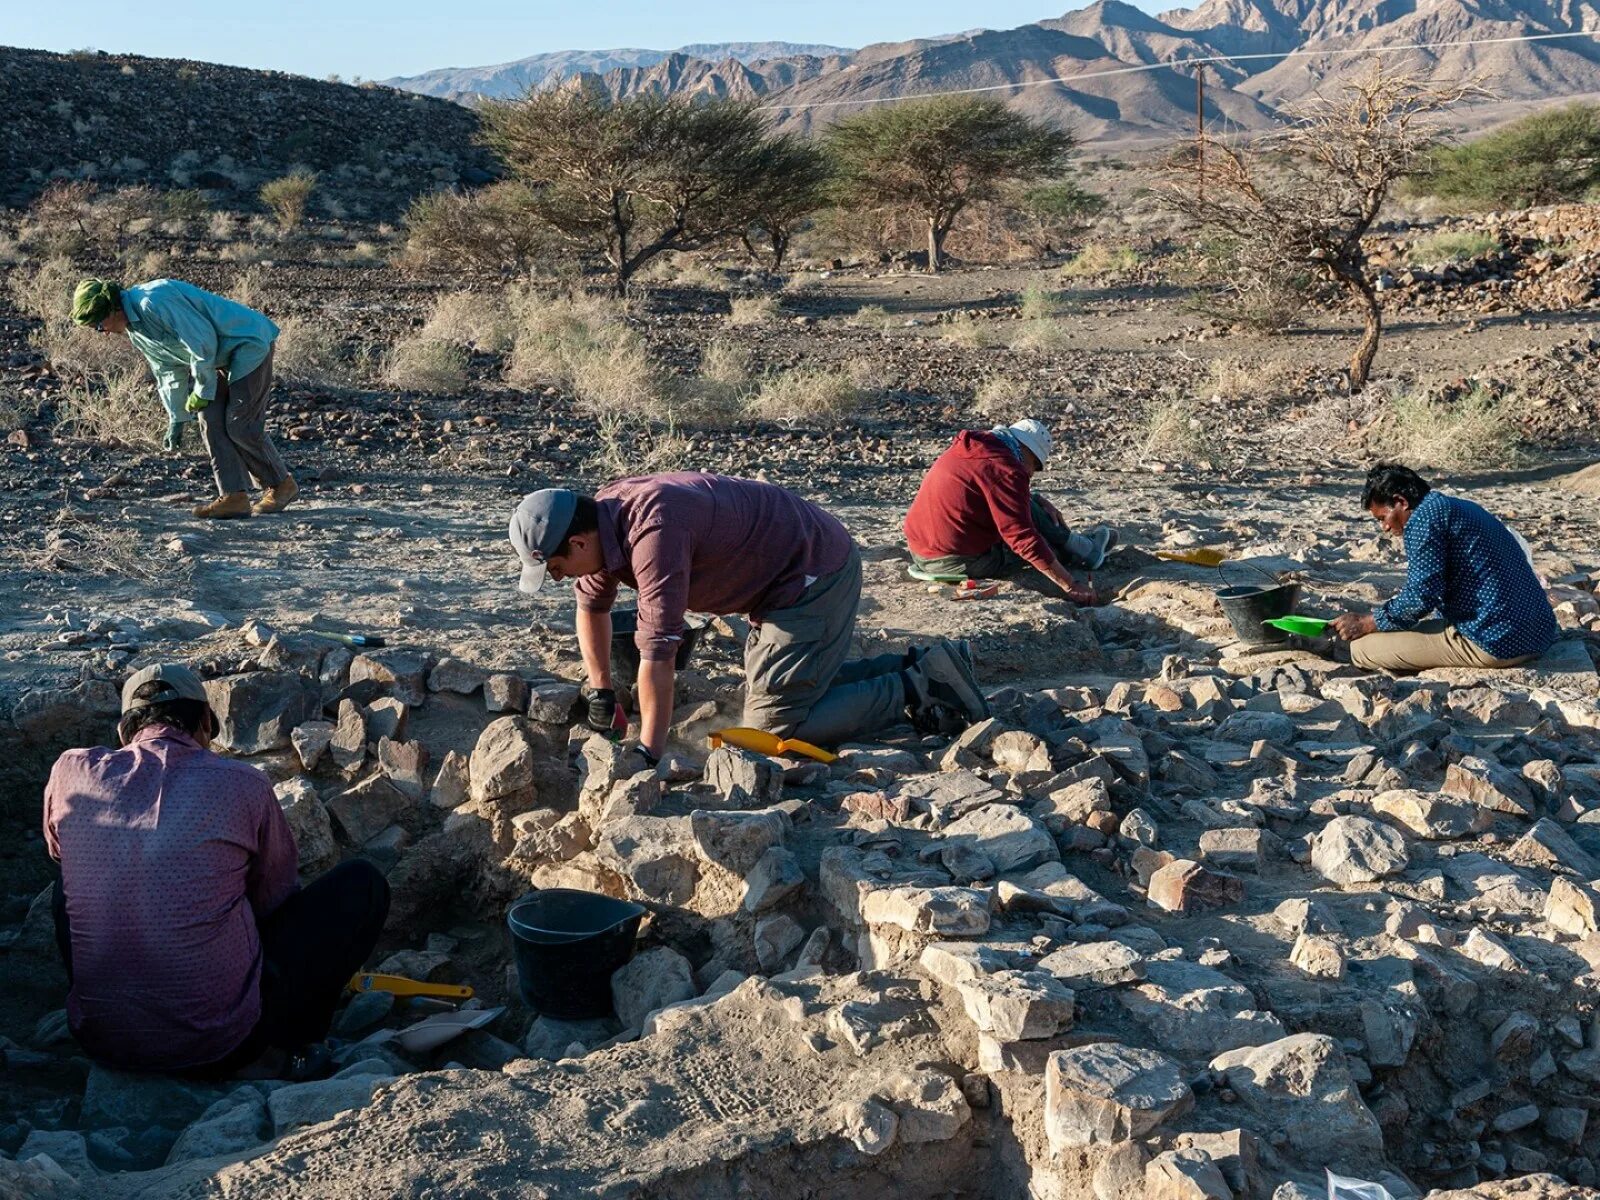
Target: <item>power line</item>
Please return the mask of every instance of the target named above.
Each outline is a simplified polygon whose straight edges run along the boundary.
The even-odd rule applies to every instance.
[[[790,112],[888,103],[950,95],[970,95],[1065,83],[1069,84],[1096,79],[1191,65],[1202,67],[1207,64],[1307,57],[1340,57],[1424,50],[1600,37],[1600,29],[1567,32],[1366,47],[1352,47],[1183,58],[1067,76],[891,97],[880,97],[795,104],[774,104],[760,106],[759,110]]]

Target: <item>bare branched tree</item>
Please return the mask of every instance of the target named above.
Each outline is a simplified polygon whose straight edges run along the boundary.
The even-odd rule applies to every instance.
[[[1206,139],[1203,178],[1191,149],[1164,166],[1156,188],[1167,204],[1207,232],[1237,239],[1263,272],[1287,277],[1301,271],[1335,284],[1361,309],[1365,332],[1348,365],[1352,392],[1366,386],[1382,333],[1382,310],[1363,240],[1397,181],[1422,168],[1428,150],[1440,140],[1435,116],[1468,97],[1487,94],[1474,84],[1431,85],[1413,73],[1386,70],[1380,61],[1369,75],[1346,86],[1338,96],[1318,97],[1284,109],[1290,124],[1244,145]]]

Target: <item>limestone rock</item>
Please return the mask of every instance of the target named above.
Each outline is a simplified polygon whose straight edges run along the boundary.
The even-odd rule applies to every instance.
[[[1005,1042],[1051,1038],[1071,1026],[1074,1017],[1075,999],[1073,993],[1049,973],[1037,971],[1004,971],[957,984],[966,1013],[979,1030]]]
[[[1442,794],[1428,793],[1410,789],[1392,789],[1378,794],[1372,800],[1373,810],[1398,824],[1417,837],[1433,840],[1464,838],[1487,830],[1492,822],[1491,811],[1477,804],[1461,801]]]
[[[522,713],[528,708],[529,690],[528,683],[517,674],[501,672],[488,675],[484,682],[483,688],[486,710],[492,712]]]
[[[376,698],[365,710],[366,735],[370,747],[385,737],[398,741],[404,737],[408,719],[409,709],[405,702],[393,696]]]
[[[771,972],[777,970],[794,950],[798,948],[806,937],[804,928],[788,914],[778,914],[757,920],[754,931],[754,946],[757,960],[763,971]]]
[[[488,672],[482,668],[452,657],[443,657],[428,672],[427,687],[430,692],[449,692],[468,696],[483,687]]]
[[[1600,862],[1579,846],[1561,826],[1548,818],[1541,818],[1510,849],[1508,857],[1520,864],[1552,870],[1569,869],[1584,878],[1592,879],[1600,875]]]
[[[648,1014],[667,1005],[692,998],[697,994],[689,961],[672,948],[663,946],[648,950],[637,955],[612,975],[611,987],[616,1016],[625,1028],[640,1028]]]
[[[1147,1136],[1169,1118],[1183,1114],[1193,1106],[1193,1096],[1178,1063],[1157,1051],[1108,1042],[1053,1052],[1046,1067],[1045,1129],[1053,1152],[1099,1143],[1113,1143]]]
[[[530,685],[527,706],[527,715],[534,721],[552,725],[565,725],[570,722],[572,713],[580,698],[581,689],[578,684],[563,680],[544,680]]]
[[[1192,860],[1179,859],[1162,867],[1151,877],[1147,891],[1150,904],[1164,911],[1185,915],[1238,903],[1244,896],[1244,884],[1237,877],[1212,871]]]
[[[1337,980],[1343,978],[1345,971],[1345,957],[1337,941],[1328,936],[1303,932],[1297,939],[1291,951],[1290,958],[1291,963],[1306,974],[1314,978]]]
[[[954,887],[912,888],[878,888],[868,893],[862,902],[861,914],[868,925],[888,924],[915,933],[934,933],[946,936],[978,936],[988,931],[990,924],[989,897],[982,890]]]
[[[241,754],[251,754],[287,747],[294,728],[319,715],[321,695],[310,681],[295,673],[264,671],[255,671],[203,681],[207,699],[217,718],[219,728],[213,742],[218,749]]]
[[[1038,961],[1036,970],[1048,973],[1076,991],[1084,991],[1137,982],[1145,978],[1144,956],[1130,946],[1116,940],[1068,945],[1053,951]]]
[[[365,760],[367,743],[367,730],[365,712],[349,698],[340,702],[337,712],[337,720],[329,749],[335,765],[343,771],[352,773],[360,769]]]
[[[373,774],[343,792],[328,803],[327,808],[350,844],[360,847],[398,821],[413,807],[413,802],[381,774]]]
[[[1577,937],[1583,937],[1600,931],[1600,891],[1593,886],[1575,882],[1558,875],[1553,881],[1543,914],[1544,919],[1561,931]]]
[[[893,1145],[897,1135],[899,1118],[889,1106],[873,1098],[851,1102],[841,1106],[838,1115],[842,1135],[854,1145],[857,1150],[870,1156],[881,1155]]]
[[[783,814],[776,810],[755,811],[695,810],[690,815],[689,821],[694,843],[705,860],[720,866],[742,878],[750,874],[769,849],[782,844],[788,824]]]
[[[1216,969],[1183,961],[1151,961],[1146,963],[1146,980],[1126,986],[1114,993],[1121,1004],[1150,1034],[1155,1043],[1184,1055],[1212,1052],[1223,1045],[1232,1048],[1257,1045],[1282,1037],[1286,1031],[1276,1015],[1258,1010],[1254,994]]]
[[[782,800],[783,769],[770,759],[749,751],[729,746],[722,746],[712,751],[707,759],[703,777],[728,807],[738,809],[765,808]]]
[[[1490,810],[1520,816],[1533,817],[1538,815],[1537,805],[1526,781],[1513,771],[1480,757],[1469,756],[1449,765],[1441,789],[1445,794],[1463,798]]]
[[[166,1159],[167,1165],[245,1151],[268,1139],[270,1131],[265,1099],[252,1088],[240,1088],[205,1111],[202,1117],[184,1130],[173,1145]]]
[[[455,809],[468,799],[470,792],[469,759],[458,751],[448,751],[441,763],[429,792],[429,800],[436,808]]]
[[[291,744],[304,770],[313,772],[330,747],[336,727],[332,722],[323,720],[305,721],[290,732]]]
[[[399,649],[388,648],[356,654],[350,665],[349,677],[351,684],[370,679],[381,685],[388,695],[411,707],[423,705],[427,698],[427,680],[429,660],[426,655]]]
[[[534,778],[534,755],[524,719],[516,716],[506,716],[493,721],[482,731],[471,755],[469,768],[472,798],[479,801],[490,800],[509,795],[531,786]]]
[[[629,895],[643,901],[673,905],[683,905],[692,898],[699,878],[697,855],[688,819],[645,816],[620,819],[596,835],[595,859],[620,877]]]
[[[1332,1036],[1302,1032],[1259,1047],[1231,1050],[1212,1059],[1211,1070],[1226,1074],[1227,1084],[1262,1123],[1258,1129],[1281,1131],[1300,1159],[1317,1167],[1382,1160],[1383,1140],[1380,1127],[1361,1097],[1344,1054]]]
[[[274,1136],[279,1137],[294,1129],[321,1123],[340,1113],[368,1105],[378,1088],[391,1081],[393,1076],[386,1073],[352,1073],[355,1068],[347,1068],[346,1072],[328,1079],[283,1086],[273,1091],[267,1098],[267,1107],[272,1123]]]
[[[746,875],[742,905],[746,912],[762,913],[782,903],[803,886],[805,877],[799,862],[791,852],[781,846],[773,846],[766,850]]]
[[[1234,1200],[1234,1193],[1219,1168],[1205,1152],[1192,1149],[1166,1151],[1148,1162],[1145,1171],[1145,1200]]]
[[[274,790],[296,842],[299,872],[307,874],[323,871],[338,861],[339,851],[328,812],[309,780],[299,777],[277,784]]]
[[[923,1144],[947,1141],[955,1136],[970,1118],[971,1110],[959,1082],[940,1071],[923,1069],[896,1071],[885,1078],[877,1087],[877,1095],[894,1109],[898,1117],[898,1139],[905,1144]]]
[[[963,843],[987,857],[999,873],[1029,870],[1047,862],[1057,861],[1060,856],[1054,840],[1043,826],[1020,810],[1010,805],[992,804],[974,810],[956,820],[943,831],[946,842]]]
[[[1409,862],[1403,837],[1393,829],[1367,818],[1358,816],[1343,816],[1332,819],[1315,837],[1311,864],[1326,880],[1341,885],[1370,882],[1404,871]]]
[[[428,753],[425,746],[415,741],[408,742],[382,738],[377,742],[377,757],[379,770],[404,794],[414,801],[421,801],[426,793],[424,774],[428,761]]]

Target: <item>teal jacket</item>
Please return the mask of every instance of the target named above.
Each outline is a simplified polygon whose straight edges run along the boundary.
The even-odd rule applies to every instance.
[[[185,410],[185,401],[192,392],[209,401],[216,400],[219,369],[227,372],[230,378],[243,378],[266,360],[280,329],[263,315],[243,305],[177,280],[161,279],[123,289],[120,300],[129,322],[129,338],[150,364],[162,400],[172,421],[194,420],[194,415]]]

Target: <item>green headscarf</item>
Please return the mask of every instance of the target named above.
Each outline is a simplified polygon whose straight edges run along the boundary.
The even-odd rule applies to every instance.
[[[96,325],[112,313],[119,304],[121,288],[115,283],[92,278],[83,280],[77,285],[72,298],[71,316],[74,323],[80,325]]]

